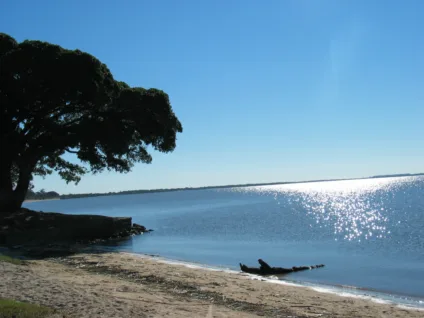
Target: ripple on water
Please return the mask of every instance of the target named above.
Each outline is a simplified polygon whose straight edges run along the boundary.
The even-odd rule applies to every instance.
[[[266,195],[272,195],[276,201],[283,200],[288,205],[301,207],[296,210],[311,216],[316,224],[310,224],[311,227],[316,225],[328,227],[333,227],[335,240],[341,239],[350,241],[355,240],[359,241],[374,238],[383,239],[392,233],[388,228],[391,214],[396,211],[387,211],[388,207],[395,206],[387,201],[393,201],[403,186],[408,187],[412,183],[416,182],[417,177],[405,177],[403,178],[395,178],[352,180],[333,182],[324,182],[289,184],[250,187],[242,188],[232,188],[231,191],[247,193],[251,192]],[[397,225],[403,221],[397,220]]]

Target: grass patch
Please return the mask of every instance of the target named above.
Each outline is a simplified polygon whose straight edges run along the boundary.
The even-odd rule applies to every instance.
[[[51,316],[55,311],[50,308],[28,303],[25,303],[12,300],[4,299],[0,299],[0,318],[42,318]]]
[[[25,262],[19,259],[4,255],[0,254],[0,262],[5,262],[17,265],[21,265]]]

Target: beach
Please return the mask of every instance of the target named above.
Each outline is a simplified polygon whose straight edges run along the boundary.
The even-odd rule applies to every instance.
[[[422,317],[424,312],[413,308],[400,307],[394,304],[380,303],[366,299],[319,292],[307,287],[293,286],[289,284],[276,284],[244,274],[164,262],[156,258],[120,252],[121,253],[83,253],[68,257],[27,261],[22,265],[0,263],[0,297],[39,304],[56,309],[59,317],[257,317],[261,316],[274,317]]]

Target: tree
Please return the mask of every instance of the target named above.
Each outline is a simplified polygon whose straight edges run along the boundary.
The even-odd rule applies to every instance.
[[[0,32],[0,212],[11,212],[21,207],[33,175],[45,176],[55,171],[67,182],[79,182],[82,176],[88,172],[97,173],[105,169],[118,171],[122,173],[129,172],[136,162],[150,163],[152,158],[148,151],[148,147],[165,153],[173,151],[176,146],[176,135],[182,132],[182,125],[173,111],[167,93],[157,89],[132,88],[124,82],[115,81],[107,66],[91,55],[77,50],[69,50],[49,43],[38,41],[24,41],[19,43],[9,35]],[[66,153],[74,154],[81,163],[70,162],[63,158]]]

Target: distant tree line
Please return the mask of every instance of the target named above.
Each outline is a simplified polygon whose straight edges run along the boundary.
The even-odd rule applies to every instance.
[[[103,196],[120,195],[143,194],[149,193],[168,192],[196,190],[219,189],[239,187],[263,186],[266,185],[275,185],[291,183],[298,183],[296,182],[276,182],[274,183],[263,183],[241,184],[214,186],[193,187],[175,188],[152,189],[148,190],[132,190],[116,192],[98,193],[71,194],[63,195],[60,196],[60,199],[70,199],[90,197]]]
[[[37,192],[33,191],[34,186],[31,183],[27,195],[26,200],[34,200],[57,199],[71,199],[103,196],[120,195],[143,194],[149,193],[168,192],[180,191],[189,190],[199,190],[214,189],[238,187],[265,186],[263,185],[277,185],[299,183],[307,182],[311,183],[315,182],[336,181],[344,180],[342,179],[331,179],[329,180],[315,180],[296,182],[285,182],[263,183],[241,184],[217,186],[192,187],[178,188],[165,188],[161,189],[139,190],[130,190],[117,192],[95,193],[70,194],[62,195],[54,191],[47,192],[43,189]],[[423,173],[418,173],[416,174],[403,174],[389,175],[373,176],[365,179],[374,178],[400,177],[405,176],[416,176],[423,175]],[[345,180],[354,180],[356,179],[343,179]]]
[[[60,194],[54,191],[49,191],[47,192],[43,189],[37,192],[30,188],[28,191],[25,199],[28,200],[39,200],[54,199],[58,199],[60,198]]]
[[[190,188],[180,188],[178,189],[165,189],[143,190],[133,190],[117,192],[97,193],[92,193],[74,194],[60,195],[60,199],[70,199],[81,198],[92,197],[103,196],[120,195],[141,194],[147,193],[164,192],[178,191],[188,189]]]
[[[176,191],[195,190],[218,189],[227,188],[260,186],[289,184],[304,183],[327,182],[334,181],[351,180],[366,179],[381,178],[396,177],[413,176],[417,176],[424,175],[424,173],[420,173],[410,174],[408,173],[406,174],[384,175],[374,176],[363,178],[337,179],[308,180],[308,181],[283,182],[263,183],[237,184],[233,185],[213,186],[196,187],[174,188],[155,189],[147,190],[132,190],[116,192],[98,193],[71,194],[64,195],[60,195],[60,199],[70,199],[92,197],[100,196],[123,195],[140,194],[162,192],[171,192]]]

